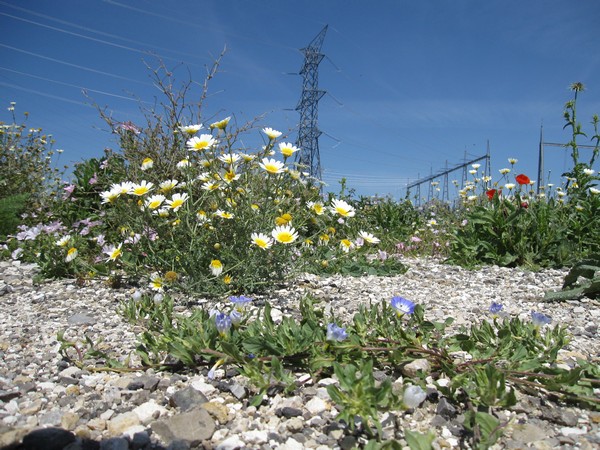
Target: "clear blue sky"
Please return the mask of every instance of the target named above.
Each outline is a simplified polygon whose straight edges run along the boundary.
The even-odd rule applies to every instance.
[[[403,197],[406,183],[462,161],[484,155],[489,139],[494,179],[509,157],[519,158],[518,169],[536,179],[538,143],[542,121],[547,142],[566,142],[569,136],[563,129],[563,104],[572,97],[568,85],[579,80],[588,88],[580,98],[579,117],[587,130],[593,113],[600,113],[600,3],[596,0],[567,1],[542,0],[469,1],[245,0],[217,1],[167,0],[0,0],[0,120],[9,121],[8,102],[17,101],[17,112],[30,111],[30,125],[53,134],[67,164],[100,155],[105,147],[117,148],[114,138],[81,92],[83,87],[98,104],[105,106],[119,120],[141,121],[135,97],[150,103],[159,94],[143,61],[156,67],[155,53],[171,68],[182,62],[187,68],[174,71],[184,81],[188,68],[195,81],[203,82],[205,70],[224,47],[228,49],[216,78],[211,83],[204,111],[205,123],[233,114],[239,124],[266,113],[260,124],[289,133],[294,142],[299,114],[294,110],[300,97],[302,80],[297,74],[304,59],[299,49],[307,45],[325,24],[329,25],[322,50],[326,56],[319,70],[319,86],[328,92],[319,103],[320,153],[325,180],[335,192],[343,175],[359,194],[390,194]],[[570,158],[562,149],[547,148],[546,165],[553,183],[560,183],[559,174],[569,166]],[[246,139],[249,146],[260,143],[257,131]]]

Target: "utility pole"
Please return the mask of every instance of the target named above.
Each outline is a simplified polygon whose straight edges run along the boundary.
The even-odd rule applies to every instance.
[[[300,50],[304,55],[304,63],[299,73],[303,78],[303,86],[301,98],[296,108],[300,115],[299,129],[296,145],[300,150],[296,155],[295,163],[306,167],[311,176],[320,180],[322,176],[318,138],[321,134],[317,124],[318,120],[318,102],[326,92],[318,87],[318,67],[324,56],[321,49],[328,26],[326,24],[316,37],[310,42],[308,46]]]

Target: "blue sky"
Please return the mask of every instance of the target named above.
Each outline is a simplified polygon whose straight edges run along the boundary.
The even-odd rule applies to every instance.
[[[494,179],[509,157],[519,158],[517,169],[537,179],[537,159],[541,123],[546,142],[566,142],[570,136],[563,130],[563,104],[572,97],[568,87],[574,81],[584,82],[586,90],[580,97],[578,115],[588,132],[592,114],[600,113],[600,37],[597,32],[600,2],[593,0],[571,2],[548,0],[467,1],[247,0],[218,1],[84,0],[0,0],[0,120],[9,121],[8,102],[17,101],[17,112],[30,111],[29,125],[52,134],[66,164],[101,155],[105,147],[116,148],[116,140],[81,90],[121,121],[142,122],[136,98],[151,105],[161,94],[153,85],[147,65],[157,67],[157,54],[182,82],[190,75],[202,84],[207,66],[227,47],[218,75],[211,81],[203,112],[205,124],[232,114],[239,125],[264,114],[260,123],[290,134],[288,140],[295,141],[299,114],[294,110],[300,97],[302,80],[297,74],[304,59],[299,49],[307,45],[327,23],[328,29],[322,49],[326,56],[319,67],[319,86],[328,92],[319,103],[320,158],[329,190],[336,192],[343,176],[359,195],[386,194],[402,197],[407,183],[449,166],[484,155],[489,141]],[[546,169],[553,183],[560,184],[560,173],[569,168],[570,158],[563,149],[547,147]],[[260,134],[257,129],[244,139],[246,146],[260,145]]]

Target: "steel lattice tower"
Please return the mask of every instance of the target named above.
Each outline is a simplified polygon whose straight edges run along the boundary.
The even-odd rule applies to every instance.
[[[318,89],[318,67],[324,56],[321,49],[328,26],[326,25],[306,48],[299,49],[304,55],[304,63],[299,73],[303,78],[303,86],[301,98],[296,108],[300,115],[299,129],[296,145],[300,150],[296,155],[295,162],[307,168],[311,176],[321,180],[321,167],[318,138],[321,134],[317,124],[318,114],[318,103],[326,91]]]

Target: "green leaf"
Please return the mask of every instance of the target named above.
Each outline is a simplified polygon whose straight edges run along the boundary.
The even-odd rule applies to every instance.
[[[411,450],[430,450],[433,448],[432,443],[435,438],[435,434],[431,431],[425,434],[418,432],[404,429],[405,438]]]

